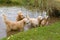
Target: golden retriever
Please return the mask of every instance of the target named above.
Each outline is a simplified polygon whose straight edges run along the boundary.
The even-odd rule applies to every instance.
[[[7,32],[12,31],[10,30],[15,30],[20,29],[18,30],[23,31],[25,25],[29,23],[29,20],[26,18],[25,18],[20,21],[14,21],[8,20],[5,14],[3,14],[4,21],[7,27]]]
[[[20,11],[19,10],[17,17],[16,16],[16,21],[19,21],[25,18],[22,12]]]
[[[30,21],[32,27],[36,27],[40,25],[42,18],[43,20],[42,16],[38,16],[37,18],[30,18],[27,14],[27,16]]]
[[[49,19],[47,15],[46,18],[45,16],[41,22],[41,26],[48,25],[48,19]]]
[[[41,24],[41,20],[42,22],[43,18],[42,16],[38,16],[37,18],[39,23],[39,27]]]
[[[42,26],[47,25],[48,25],[49,16],[44,16],[46,17],[40,16],[39,16],[36,18],[30,18],[27,14],[27,16],[30,21],[32,27]]]

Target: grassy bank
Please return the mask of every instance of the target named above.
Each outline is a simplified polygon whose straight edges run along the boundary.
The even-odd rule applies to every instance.
[[[13,35],[11,35],[11,36],[7,38],[3,38],[2,40],[8,40],[6,39],[11,40],[60,40],[60,22],[55,22],[57,23],[52,24],[49,26],[41,27],[32,29],[25,32],[21,32],[17,34]]]

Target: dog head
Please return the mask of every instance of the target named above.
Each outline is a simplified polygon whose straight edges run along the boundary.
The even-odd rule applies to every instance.
[[[43,21],[43,17],[42,16],[38,16],[37,18],[40,23],[41,21],[42,19]]]
[[[21,11],[20,13],[19,11],[18,15],[20,18],[24,18],[24,16]]]
[[[17,21],[19,21],[25,18],[22,12],[18,11],[20,12],[18,12]]]
[[[45,16],[41,23],[43,25],[48,25],[49,23],[48,22],[49,16]]]

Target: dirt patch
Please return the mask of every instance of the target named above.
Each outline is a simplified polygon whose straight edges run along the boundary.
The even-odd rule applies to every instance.
[[[50,24],[60,21],[60,18],[53,17],[49,19],[49,24]]]

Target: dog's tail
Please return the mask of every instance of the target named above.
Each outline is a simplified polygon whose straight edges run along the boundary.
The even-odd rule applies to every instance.
[[[30,19],[29,15],[27,13],[26,18]]]
[[[4,21],[8,20],[7,19],[7,16],[4,14],[2,14]]]

